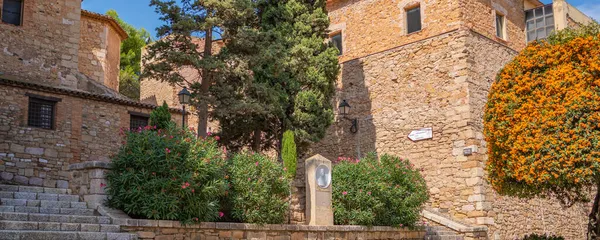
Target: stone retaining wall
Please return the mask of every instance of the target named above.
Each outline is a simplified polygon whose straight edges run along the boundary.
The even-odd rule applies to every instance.
[[[139,239],[147,239],[164,240],[179,239],[194,240],[198,239],[207,240],[253,239],[293,240],[316,239],[337,239],[341,240],[350,239],[379,240],[377,239],[424,239],[426,235],[426,229],[422,228],[417,230],[400,229],[387,227],[341,226],[326,226],[284,225],[262,225],[235,223],[203,223],[187,226],[182,226],[179,222],[167,221],[160,221],[138,220],[137,225],[148,224],[152,226],[122,226],[122,229],[131,232],[137,232]]]

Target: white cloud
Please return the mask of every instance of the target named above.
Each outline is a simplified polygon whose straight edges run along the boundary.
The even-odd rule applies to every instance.
[[[585,3],[577,6],[577,10],[578,9],[587,15],[598,21],[600,20],[600,3],[593,1],[596,3]]]

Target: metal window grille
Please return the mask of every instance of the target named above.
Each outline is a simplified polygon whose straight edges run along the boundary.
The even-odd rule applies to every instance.
[[[343,53],[343,42],[342,35],[341,33],[337,33],[331,37],[331,40],[333,44],[339,51],[339,55],[342,55]]]
[[[420,31],[422,27],[421,22],[420,6],[415,8],[413,8],[406,11],[407,17],[407,33],[409,34],[415,32]]]
[[[56,102],[30,97],[29,101],[28,118],[28,125],[32,127],[37,127],[45,129],[53,129],[54,121],[55,110],[55,106]]]
[[[553,12],[552,4],[526,11],[526,20],[527,42],[536,40],[545,39],[551,32],[555,30],[555,24]]]
[[[505,18],[503,15],[497,14],[496,15],[496,36],[500,38],[504,39]]]
[[[142,116],[134,115],[130,115],[130,128],[131,130],[135,130],[141,127],[142,128],[146,127],[148,125],[149,119],[150,118]]]
[[[2,10],[2,22],[20,26],[21,24],[23,5],[23,0],[4,0]]]

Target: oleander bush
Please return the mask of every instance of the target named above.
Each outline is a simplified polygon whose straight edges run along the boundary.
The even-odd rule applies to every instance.
[[[375,154],[369,154],[366,158],[359,160],[347,158],[341,158],[334,164],[332,176],[334,219],[336,225],[353,225],[414,227],[419,219],[422,206],[429,199],[425,181],[418,170],[408,161],[389,155],[383,155],[379,160]]]
[[[107,177],[108,182],[107,191],[109,196],[108,204],[112,207],[122,210],[131,216],[139,218],[169,220],[178,220],[184,222],[211,221],[217,220],[223,215],[220,211],[220,199],[228,189],[225,177],[225,162],[214,138],[202,139],[196,139],[192,132],[176,128],[171,125],[164,129],[155,130],[156,127],[146,127],[145,129],[126,133],[126,141],[112,161],[112,168]]]
[[[287,200],[290,193],[290,180],[286,178],[283,167],[280,163],[261,154],[244,152],[234,154],[228,162],[228,174],[227,178],[230,179],[230,191],[228,199],[230,203],[231,217],[236,221],[247,223],[266,224],[280,224],[286,222],[286,215],[289,205]]]
[[[551,235],[544,235],[532,234],[524,237],[523,240],[564,240],[564,238],[559,236]]]

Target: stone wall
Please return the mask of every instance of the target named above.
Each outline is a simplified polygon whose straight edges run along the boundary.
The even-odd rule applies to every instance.
[[[57,0],[53,1],[41,0],[26,0],[24,1],[23,23],[21,27],[3,23],[0,23],[0,70],[4,74],[21,76],[24,80],[40,83],[45,83],[63,87],[77,88],[76,74],[78,70],[78,58],[81,4],[81,0]],[[4,1],[0,0],[0,7]]]
[[[525,25],[525,12],[523,0],[461,0],[461,7],[463,12],[465,26],[489,38],[506,45],[515,50],[519,50],[525,47],[526,43],[526,34],[524,33]],[[497,12],[505,17],[505,25],[506,30],[505,35],[505,39],[497,38],[496,33],[495,19]]]
[[[488,226],[491,239],[497,235],[501,240],[519,237],[534,232],[547,232],[559,234],[571,239],[580,239],[585,229],[586,210],[589,206],[578,205],[568,210],[563,209],[556,201],[535,199],[530,202],[514,198],[497,196],[486,182],[484,166],[487,159],[486,148],[483,133],[483,114],[488,92],[497,72],[517,53],[503,43],[468,29],[450,32],[376,54],[343,63],[341,75],[338,80],[335,106],[345,98],[352,107],[349,118],[359,118],[359,130],[357,134],[350,133],[350,122],[338,116],[325,138],[313,146],[311,154],[320,154],[330,159],[335,159],[339,156],[364,156],[366,152],[374,151],[380,154],[393,154],[410,160],[417,168],[421,168],[428,185],[430,200],[427,207],[469,224]],[[407,138],[410,131],[424,127],[433,127],[433,139],[413,142]],[[473,155],[466,155],[462,152],[467,148],[473,150]],[[303,208],[299,200],[292,208]],[[562,224],[567,221],[575,224]]]
[[[241,240],[262,239],[285,240],[326,239],[337,239],[341,240],[360,239],[368,240],[391,239],[415,240],[422,239],[426,236],[426,229],[421,229],[413,230],[385,227],[343,226],[311,226],[289,225],[262,225],[234,223],[203,223],[187,226],[182,226],[179,222],[167,221],[159,221],[137,220],[132,219],[121,225],[123,229],[130,232],[138,232],[138,239],[151,239],[160,240],[183,239],[190,240],[201,239],[222,240],[237,239]],[[126,224],[131,226],[122,226]]]
[[[96,81],[103,84],[114,91],[118,91],[119,85],[120,47],[122,38],[116,30],[108,23],[104,20],[99,19],[98,14],[90,13],[85,13],[81,18],[81,30],[79,56],[79,71]]]
[[[106,45],[107,39],[106,27],[103,22],[87,17],[81,17],[81,37],[79,53],[79,58],[80,60],[78,66],[81,73],[98,82],[103,83],[105,78],[105,71],[104,71],[106,63],[107,55]]]
[[[434,37],[377,54],[354,60],[342,64],[342,71],[337,83],[336,105],[345,98],[352,107],[349,118],[357,118],[360,124],[357,135],[350,133],[350,122],[339,117],[323,140],[314,145],[312,154],[320,154],[330,159],[336,159],[340,156],[363,156],[368,152],[372,152],[393,154],[411,160],[417,168],[422,168],[431,195],[429,206],[454,215],[467,216],[467,212],[462,207],[470,204],[474,186],[482,182],[474,180],[484,175],[481,170],[471,169],[470,165],[479,164],[463,156],[461,147],[466,141],[470,123],[468,84],[468,55],[466,49],[470,31],[453,31]],[[433,139],[413,143],[407,136],[413,130],[425,127],[433,127]]]
[[[13,82],[9,85],[3,79],[0,83],[0,147],[0,170],[1,180],[28,185],[51,187],[67,188],[70,175],[68,168],[70,164],[89,161],[97,161],[108,162],[113,155],[117,152],[123,139],[119,133],[122,128],[129,128],[130,120],[129,112],[150,113],[153,106],[136,103],[78,92],[64,91],[42,87],[34,87]],[[25,94],[33,94],[43,96],[48,96],[61,99],[56,105],[55,127],[51,130],[29,127],[27,123],[29,97]],[[181,122],[181,115],[172,111],[174,121]]]

